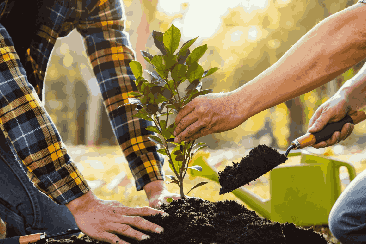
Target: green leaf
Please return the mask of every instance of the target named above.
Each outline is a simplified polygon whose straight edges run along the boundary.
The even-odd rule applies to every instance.
[[[151,93],[148,94],[149,101],[146,108],[149,108],[145,110],[148,111],[150,114],[150,110],[151,111],[155,108],[153,108],[155,104],[155,98],[153,94]],[[151,113],[153,113],[152,111]]]
[[[181,170],[182,165],[182,161],[178,160],[176,160],[176,157],[180,156],[178,154],[178,156],[174,154],[176,151],[180,150],[180,146],[179,145],[177,146],[173,149],[171,153],[171,157],[173,162],[174,167],[172,166],[170,162],[169,165],[170,169],[174,172],[174,169],[175,168],[178,174]]]
[[[179,64],[183,64],[185,63],[187,58],[190,54],[190,50],[188,49],[186,50],[180,54],[178,54],[178,60],[177,60]]]
[[[181,155],[184,153],[180,150],[182,149],[176,151],[175,150],[174,155]]]
[[[171,71],[171,75],[173,79],[173,80],[179,84],[182,80],[183,78],[184,80],[187,70],[187,66],[182,64],[177,64],[174,68],[172,72]]]
[[[146,97],[147,95],[150,91],[150,89],[145,89],[148,88],[148,84],[147,83],[143,83],[141,86],[140,92],[141,91]]]
[[[192,52],[188,57],[186,61],[187,64],[190,65],[198,61],[204,54],[208,48],[207,49],[207,44],[200,46],[194,49]]]
[[[159,104],[167,101],[167,100],[162,94],[158,94],[158,96],[155,101],[156,104]],[[158,107],[159,114],[160,112],[161,111],[159,106],[158,105],[159,109]]]
[[[150,90],[152,94],[153,94],[155,99],[157,99],[158,95],[161,94],[162,90],[162,87],[156,86],[155,86],[150,89]]]
[[[153,57],[154,56],[149,53],[145,51],[141,51],[141,55],[145,58],[144,59],[150,63],[150,61]]]
[[[176,84],[174,80],[168,80],[167,84],[170,89],[175,89],[175,84]]]
[[[178,161],[184,161],[184,155],[180,154],[176,156],[175,160]]]
[[[141,97],[140,100],[142,104],[146,104],[148,100],[148,97],[145,95]]]
[[[173,94],[172,93],[169,89],[166,88],[165,87],[161,93],[161,95],[165,97],[165,98],[169,100],[171,97],[172,99]]]
[[[154,120],[149,117],[147,112],[143,109],[142,108],[139,112],[133,115],[135,117],[141,118],[149,121],[153,121]]]
[[[167,78],[168,73],[165,68],[166,68],[164,64],[163,63],[163,56],[159,55],[155,55],[151,61],[151,62],[154,66],[156,71],[163,79]]]
[[[177,183],[175,184],[179,185],[179,181],[173,176],[171,175],[167,175],[165,176],[173,181],[167,183],[167,184],[172,183]],[[170,199],[172,199],[171,197]]]
[[[192,82],[186,89],[185,88],[186,92],[191,91],[195,89],[197,89],[197,91],[200,91],[200,89],[202,86],[202,81],[201,83],[199,79],[197,79],[193,81]]]
[[[158,130],[159,129],[154,126],[148,126],[147,128],[146,126],[146,130],[154,132],[160,134],[160,131]]]
[[[201,172],[202,171],[202,167],[197,165],[193,166],[187,168],[190,168]]]
[[[164,46],[163,38],[164,34],[162,32],[154,31],[153,31],[152,35],[154,40],[155,46],[161,51],[164,56],[165,54],[166,56],[167,52]]]
[[[191,98],[187,100],[188,102],[201,95],[206,95],[204,94],[212,93],[213,91],[213,89],[207,89],[203,90],[194,94]]]
[[[169,203],[173,202],[173,198],[168,198],[165,200]]]
[[[165,69],[170,69],[175,65],[177,64],[177,57],[174,55],[166,55],[162,58],[164,58],[165,65]]]
[[[203,142],[199,142],[200,143],[197,143],[193,146],[197,147],[195,146],[207,145]]]
[[[188,48],[196,41],[198,37],[195,38],[190,40],[189,40],[183,44],[178,54],[178,55],[182,55],[186,53],[188,49],[189,52],[189,49]]]
[[[212,74],[218,70],[220,68],[216,67],[213,67],[215,68],[212,68],[204,72],[203,77],[206,77]]]
[[[162,129],[162,133],[164,137],[164,138],[168,139],[172,136],[171,135],[167,129],[166,126],[166,122],[165,120],[161,120],[160,123],[160,125]]]
[[[194,154],[198,151],[209,146],[205,145],[203,146],[201,146],[195,149],[194,149],[192,153]]]
[[[163,56],[159,55],[155,55],[151,61],[151,62],[155,67],[157,69],[164,69],[163,58]]]
[[[147,137],[155,143],[155,144],[159,144],[163,146],[167,145],[157,136],[156,136],[151,135]]]
[[[166,149],[161,148],[157,150],[157,152],[162,154],[168,156],[165,150]]]
[[[192,64],[191,64],[188,69],[187,73],[187,77],[190,82],[191,82],[197,79],[198,80],[200,80],[201,79],[204,72],[204,70],[201,65],[200,66],[197,62]]]
[[[129,91],[128,96],[133,96],[138,97],[142,96],[142,94],[138,92],[130,92]]]
[[[166,120],[160,120],[160,126],[164,131],[166,128],[166,124],[167,124]]]
[[[171,175],[166,175],[166,177],[172,180],[176,180],[175,176]]]
[[[130,64],[129,63],[131,69],[133,73],[136,78],[142,77],[142,65],[137,61],[131,61]]]
[[[173,124],[170,124],[168,128],[167,129],[167,130],[171,135],[172,136],[174,137],[174,134],[173,134],[176,127],[175,123],[171,123]]]
[[[162,79],[159,75],[152,72],[148,70],[144,70],[147,71],[145,72],[149,74],[151,83],[155,84],[163,81],[162,80]]]
[[[158,110],[158,105],[156,104],[148,104],[146,108],[146,110],[150,115],[151,113],[151,115],[156,113]]]
[[[188,196],[189,192],[196,188],[200,186],[202,186],[208,183],[209,182],[201,182],[199,183],[190,189],[190,190],[187,194]]]
[[[178,48],[181,36],[181,34],[180,30],[173,25],[171,25],[171,26],[163,35],[163,42],[166,50],[171,54],[173,54],[177,48]]]

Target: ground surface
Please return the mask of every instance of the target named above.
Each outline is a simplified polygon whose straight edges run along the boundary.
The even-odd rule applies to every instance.
[[[98,197],[108,200],[116,200],[121,201],[124,205],[132,207],[143,206],[149,205],[144,191],[137,191],[130,170],[121,150],[119,147],[98,147],[76,146],[68,146],[69,152],[75,162],[93,189]],[[333,157],[353,164],[358,174],[366,168],[365,152],[359,148],[340,148],[334,147],[323,150],[316,150],[313,152]],[[201,152],[207,156],[209,164],[215,166],[218,171],[223,170],[226,165],[230,165],[234,162],[239,162],[241,158],[245,156],[249,153],[250,149],[237,149],[233,150],[223,149],[224,150],[209,151]],[[233,200],[249,208],[231,193],[219,195],[220,185],[214,182],[209,183],[192,191],[189,195],[197,197],[214,202],[226,200]],[[264,198],[270,198],[269,174],[266,174],[258,180],[244,187]],[[185,192],[198,183],[206,180],[199,177],[192,179],[187,175],[185,182]],[[314,229],[323,234],[328,240],[337,241],[331,235],[328,228],[321,226],[315,226]],[[345,167],[341,167],[340,174],[343,190],[349,182],[347,171]],[[288,159],[284,165],[293,165],[299,163],[300,157],[293,157]],[[179,192],[178,186],[171,184],[167,184],[168,190],[175,192]],[[173,175],[166,161],[163,168],[167,175]],[[340,151],[342,153],[337,155]]]

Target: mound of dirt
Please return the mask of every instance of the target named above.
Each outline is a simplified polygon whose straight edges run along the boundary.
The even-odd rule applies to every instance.
[[[140,242],[123,236],[122,239],[130,243],[152,244],[191,243],[199,243],[206,244],[215,243],[232,244],[236,243],[257,244],[288,244],[301,243],[324,244],[328,243],[322,235],[310,229],[306,229],[298,227],[291,223],[282,224],[259,217],[254,211],[250,211],[242,205],[234,201],[227,201],[212,202],[200,199],[192,198],[184,199],[175,200],[168,205],[164,205],[160,208],[170,215],[166,217],[159,215],[143,217],[146,219],[163,227],[165,232],[158,234],[141,231],[148,235],[152,238]],[[78,237],[74,236],[69,239],[59,240],[38,241],[37,244],[55,243],[65,243],[82,244],[89,243],[104,244],[104,242],[94,240],[86,236]]]

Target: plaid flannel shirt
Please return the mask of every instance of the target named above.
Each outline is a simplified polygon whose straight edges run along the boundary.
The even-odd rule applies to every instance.
[[[4,24],[0,29],[0,125],[14,154],[26,167],[28,176],[36,187],[59,204],[65,204],[84,194],[90,190],[85,180],[70,158],[57,130],[41,103],[44,78],[51,52],[58,37],[66,36],[75,28],[83,37],[88,55],[98,82],[106,109],[115,135],[128,163],[136,182],[137,190],[142,190],[145,185],[155,180],[163,180],[162,164],[164,159],[156,151],[158,146],[147,137],[153,132],[144,129],[153,123],[132,116],[135,112],[135,105],[127,105],[127,93],[131,91],[137,91],[133,75],[128,63],[136,58],[130,46],[128,34],[124,32],[124,13],[123,4],[118,0],[53,0],[51,1],[37,1],[43,4],[38,6],[38,14],[32,26],[37,28],[28,45],[20,38],[15,39],[6,30],[11,29]],[[12,19],[14,8],[9,7],[12,1],[3,1],[0,5],[0,9],[3,16],[0,20],[1,25]],[[25,53],[16,53],[13,47],[17,50],[25,50]]]

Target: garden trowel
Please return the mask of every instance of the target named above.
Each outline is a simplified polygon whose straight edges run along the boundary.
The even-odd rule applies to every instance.
[[[284,155],[281,154],[276,150],[264,145],[260,145],[252,149],[249,153],[249,155],[243,158],[240,163],[236,163],[232,166],[227,166],[223,171],[219,172],[219,180],[221,187],[219,195],[230,192],[256,179],[270,171],[277,166],[285,162],[289,153],[293,149],[300,149],[320,143],[318,142],[329,140],[335,131],[341,131],[342,127],[347,123],[357,124],[366,119],[366,115],[364,111],[359,111],[345,116],[343,119],[337,122],[327,124],[322,130],[313,134],[312,133],[308,133],[294,140],[286,151]]]
[[[47,240],[51,238],[60,237],[81,232],[80,229],[76,228],[74,229],[68,229],[67,231],[54,234],[40,233],[27,235],[23,236],[19,236],[2,239],[0,240],[0,244],[12,244],[16,243],[23,244],[34,243],[40,240]]]

